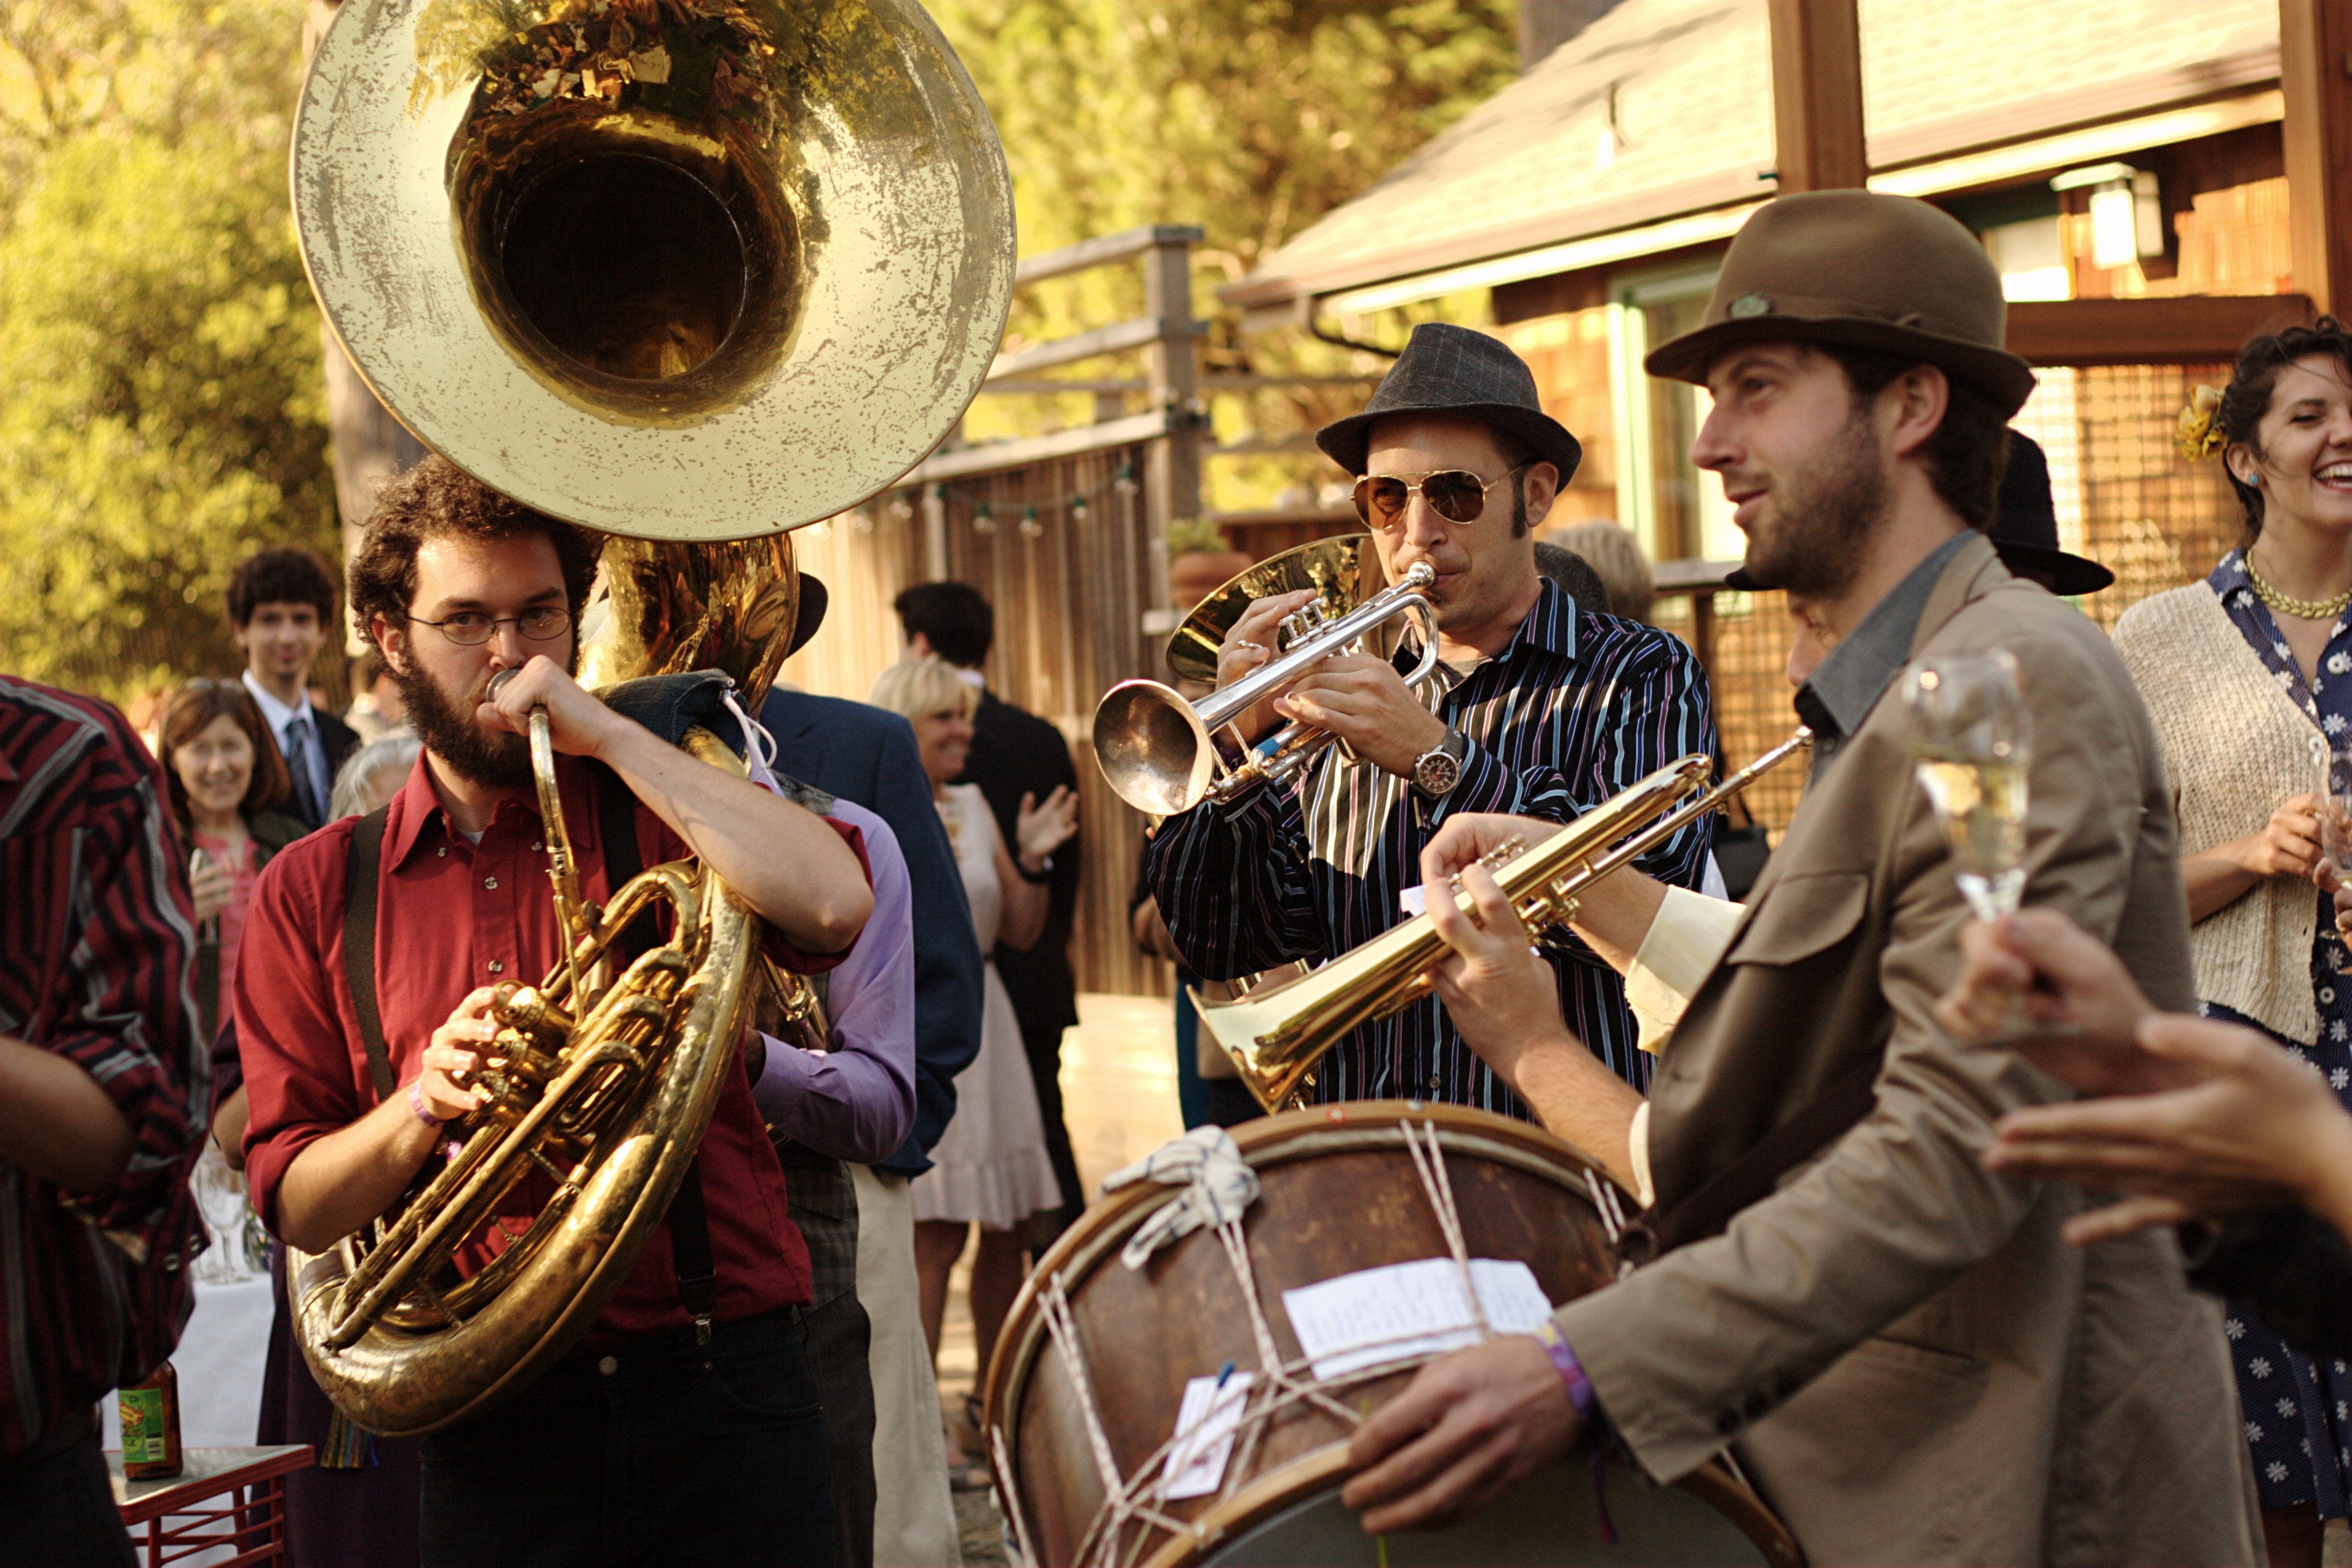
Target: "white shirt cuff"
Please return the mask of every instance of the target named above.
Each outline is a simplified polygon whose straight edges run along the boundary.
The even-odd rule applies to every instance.
[[[1626,997],[1640,1026],[1639,1047],[1653,1053],[1661,1052],[1690,998],[1727,949],[1745,909],[1742,905],[1669,887],[1626,976]]]

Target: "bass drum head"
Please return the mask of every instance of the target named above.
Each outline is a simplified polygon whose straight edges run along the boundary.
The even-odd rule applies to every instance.
[[[1700,1568],[1704,1565],[1771,1564],[1777,1560],[1725,1514],[1685,1487],[1659,1487],[1613,1458],[1604,1467],[1608,1516],[1619,1538],[1614,1545],[1604,1541],[1590,1463],[1580,1458],[1544,1467],[1474,1515],[1442,1530],[1387,1535],[1385,1557],[1342,1500],[1337,1481],[1232,1533],[1190,1562],[1202,1568],[1554,1568],[1585,1563],[1617,1568]]]

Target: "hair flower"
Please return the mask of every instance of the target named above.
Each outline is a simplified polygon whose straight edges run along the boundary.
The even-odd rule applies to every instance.
[[[2176,424],[2175,447],[2182,458],[2193,462],[2217,457],[2228,444],[2226,436],[2218,426],[2217,421],[2221,401],[2221,394],[2209,385],[2195,386],[2189,405],[2181,411]]]

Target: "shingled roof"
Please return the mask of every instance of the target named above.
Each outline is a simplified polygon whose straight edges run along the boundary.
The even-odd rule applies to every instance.
[[[1228,303],[1256,309],[1705,214],[1717,217],[1663,237],[1680,245],[1727,235],[1749,205],[1772,194],[1773,131],[1766,0],[1627,0],[1405,161],[1362,195],[1331,212],[1222,292]],[[2278,78],[2277,0],[2076,0],[2062,5],[1990,0],[1861,0],[1865,113],[1874,184],[1906,189],[1898,172],[1972,152],[2160,110],[2256,93]],[[2179,139],[2217,128],[2183,116]]]

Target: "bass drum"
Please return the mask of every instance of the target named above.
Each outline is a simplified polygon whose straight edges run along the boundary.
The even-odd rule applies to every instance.
[[[1034,1565],[1263,1565],[1563,1564],[1802,1564],[1795,1540],[1727,1467],[1715,1461],[1674,1487],[1659,1487],[1612,1455],[1597,1474],[1582,1456],[1542,1469],[1478,1514],[1444,1530],[1371,1540],[1339,1500],[1347,1445],[1360,1415],[1399,1393],[1425,1356],[1330,1381],[1315,1378],[1283,1307],[1282,1292],[1360,1270],[1453,1255],[1447,1230],[1456,1229],[1466,1257],[1523,1261],[1554,1304],[1606,1286],[1616,1271],[1594,1196],[1609,1180],[1570,1145],[1530,1124],[1461,1107],[1358,1101],[1266,1117],[1231,1132],[1261,1188],[1237,1228],[1196,1230],[1153,1254],[1139,1271],[1119,1261],[1129,1237],[1184,1189],[1139,1183],[1092,1208],[1041,1260],[1013,1306],[987,1374],[985,1426],[1012,1546]],[[1227,1363],[1253,1374],[1251,1410],[1213,1492],[1174,1500],[1159,1485],[1188,1381],[1218,1376]],[[1264,1331],[1284,1375],[1267,1378],[1258,1347]]]

